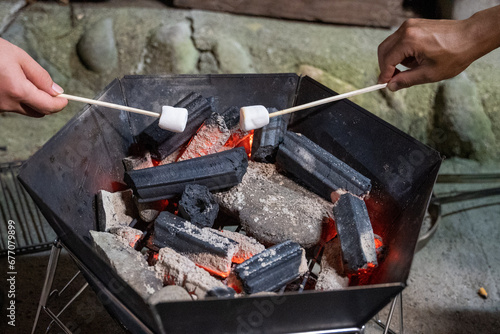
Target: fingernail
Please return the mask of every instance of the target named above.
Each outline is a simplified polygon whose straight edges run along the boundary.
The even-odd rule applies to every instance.
[[[63,88],[62,88],[57,84],[54,82],[52,86],[53,91],[54,91],[58,94],[62,94],[64,92]]]
[[[393,91],[393,92],[398,90],[399,88],[398,89],[398,84],[395,82],[390,82],[388,85],[389,90]]]

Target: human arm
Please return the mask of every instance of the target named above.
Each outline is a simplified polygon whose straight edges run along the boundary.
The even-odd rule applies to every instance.
[[[500,5],[476,13],[466,20],[442,20],[410,19],[404,22],[398,30],[387,38],[379,45],[378,52],[379,65],[380,69],[379,83],[388,83],[388,88],[393,91],[419,84],[434,82],[454,77],[464,70],[474,61],[500,46]],[[406,71],[400,72],[395,68],[399,63],[410,69]]]
[[[33,117],[42,117],[45,115],[57,112],[63,109],[68,102],[65,98],[55,96],[63,92],[62,88],[53,82],[48,72],[44,69],[32,58],[23,50],[5,40],[0,38],[0,112],[14,112]]]

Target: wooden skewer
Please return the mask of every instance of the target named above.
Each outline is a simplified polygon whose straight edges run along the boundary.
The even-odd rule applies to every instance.
[[[387,85],[387,83],[383,84],[379,84],[371,86],[361,89],[342,94],[323,99],[304,104],[279,111],[274,112],[269,114],[269,118],[282,115],[309,108],[328,103],[332,102],[351,97],[357,95],[377,90],[385,88]]]
[[[125,106],[107,102],[96,100],[65,94],[59,94],[58,96],[66,98],[66,99],[81,102],[102,106],[114,109],[122,110],[145,115],[158,118],[162,115],[161,114],[141,109]]]

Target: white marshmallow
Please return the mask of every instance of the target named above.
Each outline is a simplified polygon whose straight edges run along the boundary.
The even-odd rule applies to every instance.
[[[188,117],[188,113],[187,109],[183,108],[177,108],[170,106],[163,106],[161,115],[159,121],[159,127],[165,130],[176,132],[183,132],[186,126]]]
[[[245,131],[249,131],[255,129],[260,128],[268,124],[269,124],[269,112],[264,106],[260,105],[255,105],[253,106],[248,106],[240,108],[240,127]]]

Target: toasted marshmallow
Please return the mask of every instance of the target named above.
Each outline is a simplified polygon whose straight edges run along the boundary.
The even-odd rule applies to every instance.
[[[161,114],[159,121],[159,127],[165,130],[176,132],[183,132],[186,126],[188,117],[188,113],[187,109],[183,108],[177,108],[170,106],[163,106]]]
[[[253,106],[248,106],[240,108],[240,128],[244,130],[244,131],[248,131],[263,127],[269,123],[269,113],[265,106],[259,105],[255,105]]]

